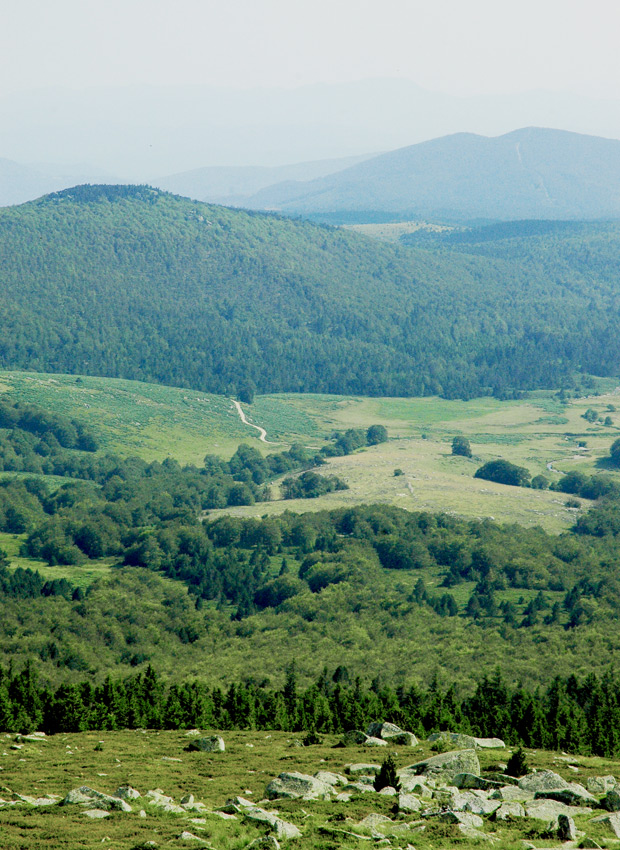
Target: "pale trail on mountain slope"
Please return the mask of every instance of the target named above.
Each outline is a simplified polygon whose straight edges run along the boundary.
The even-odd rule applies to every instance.
[[[266,440],[266,433],[265,429],[248,421],[243,410],[239,402],[233,399],[231,399],[243,423],[249,426],[258,430],[260,434],[259,439],[265,443],[269,443],[276,444],[271,441]]]

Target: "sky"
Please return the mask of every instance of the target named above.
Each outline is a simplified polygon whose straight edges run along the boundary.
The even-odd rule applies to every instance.
[[[422,0],[206,0],[0,0],[0,95],[51,86],[75,88],[142,85],[212,85],[238,88],[269,87],[293,88],[320,82],[343,82],[376,77],[397,77],[410,80],[429,90],[458,95],[514,93],[538,89],[620,99],[620,52],[616,46],[620,23],[620,4],[615,0]]]

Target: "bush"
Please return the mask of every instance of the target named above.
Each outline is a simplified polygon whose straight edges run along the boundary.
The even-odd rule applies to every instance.
[[[461,436],[455,436],[452,441],[452,455],[468,457],[472,457],[472,452],[469,440]]]
[[[392,755],[388,755],[381,765],[380,771],[375,778],[373,785],[377,792],[386,787],[392,787],[398,792],[401,788],[401,784],[398,778],[396,770],[396,765]]]
[[[526,468],[518,466],[501,458],[500,460],[492,461],[486,463],[475,472],[474,477],[513,486],[529,486],[530,473]]]
[[[508,761],[507,766],[505,771],[507,775],[515,777],[521,777],[528,773],[529,768],[525,754],[521,746],[511,755]]]

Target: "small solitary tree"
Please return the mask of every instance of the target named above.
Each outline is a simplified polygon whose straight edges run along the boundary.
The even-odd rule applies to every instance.
[[[392,787],[398,792],[401,788],[401,784],[398,778],[396,770],[396,765],[392,755],[388,755],[382,764],[379,772],[374,779],[373,786],[377,792],[386,787]]]
[[[455,436],[452,441],[452,455],[468,457],[472,457],[472,450],[468,439],[462,436]]]
[[[506,774],[515,777],[521,777],[528,773],[529,769],[527,762],[526,756],[521,746],[511,755],[508,761],[506,769]]]

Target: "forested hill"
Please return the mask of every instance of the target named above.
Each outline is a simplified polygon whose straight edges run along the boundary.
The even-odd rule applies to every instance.
[[[466,397],[493,391],[502,395],[521,388],[558,385],[577,368],[600,374],[616,374],[620,363],[620,322],[613,268],[620,262],[620,228],[615,225],[586,225],[581,231],[542,237],[536,251],[493,254],[457,251],[446,246],[393,247],[348,232],[279,217],[206,205],[145,187],[81,186],[0,211],[0,278],[2,285],[0,367],[124,377],[229,394],[252,384],[261,392],[302,391],[376,395],[441,395]],[[555,268],[558,239],[564,247],[562,266]]]

